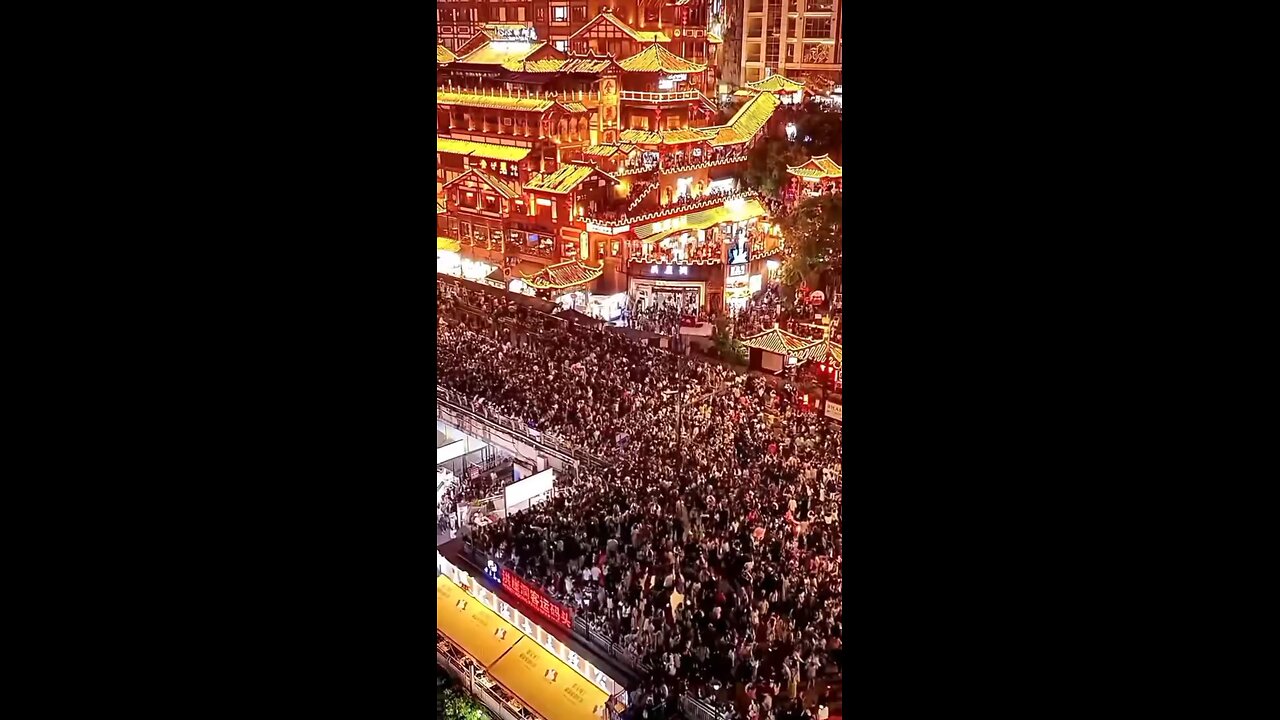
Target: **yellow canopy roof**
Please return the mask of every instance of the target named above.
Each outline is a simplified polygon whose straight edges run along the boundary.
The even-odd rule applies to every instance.
[[[552,173],[544,175],[540,173],[532,175],[524,185],[524,190],[536,190],[560,194],[567,194],[576,188],[593,174],[597,174],[614,183],[618,182],[616,178],[590,165],[581,165],[573,163],[567,163]]]
[[[766,92],[784,92],[793,93],[802,90],[805,86],[804,82],[792,80],[781,75],[775,74],[761,80],[747,83],[747,87]]]
[[[667,50],[660,45],[655,44],[634,55],[619,61],[618,64],[622,69],[633,72],[697,73],[706,70],[706,66],[685,59]]]
[[[515,694],[521,701],[543,717],[555,720],[599,720],[599,715],[593,712],[594,708],[604,706],[608,699],[607,693],[589,681],[531,638],[525,636],[488,670],[489,675]],[[546,678],[548,670],[555,670],[555,680]]]
[[[526,43],[488,42],[478,48],[474,51],[460,58],[458,62],[473,64],[498,65],[523,60],[548,43]]]
[[[437,250],[441,251],[460,252],[460,242],[454,239],[441,237],[437,236]]]
[[[618,28],[635,40],[643,42],[670,42],[671,38],[660,31],[638,31],[617,18],[613,13],[611,8],[601,8],[600,15],[585,24],[577,31],[570,36],[571,40],[588,31],[600,22],[607,22]]]
[[[553,100],[524,97],[510,97],[503,95],[490,95],[467,92],[458,92],[446,90],[436,90],[437,105],[455,105],[459,106],[534,111],[538,112],[547,110],[556,104]]]
[[[751,218],[765,216],[767,212],[761,203],[755,198],[745,202],[731,200],[722,205],[691,213],[685,216],[676,218],[671,227],[665,227],[666,220],[633,226],[633,230],[636,236],[642,240],[657,239],[673,233],[709,228],[723,222],[747,220]]]
[[[795,176],[819,179],[826,178],[842,178],[842,168],[826,155],[812,157],[804,163],[798,166],[788,166],[787,172]]]
[[[766,123],[781,102],[776,96],[770,93],[761,93],[747,101],[727,124],[718,128],[708,128],[716,132],[709,144],[716,146],[745,143],[750,140]]]
[[[437,64],[446,64],[457,59],[456,55],[442,45],[438,44],[437,47]]]
[[[469,595],[445,575],[439,575],[437,579],[437,628],[482,665],[488,667],[524,637],[516,628],[487,607],[478,599]],[[465,601],[465,609],[457,606],[459,601]]]
[[[437,137],[437,151],[439,152],[513,162],[522,160],[530,154],[532,148],[524,147],[506,146],[480,142]]]

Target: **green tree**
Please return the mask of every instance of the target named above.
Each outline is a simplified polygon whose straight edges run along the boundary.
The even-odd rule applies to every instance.
[[[781,282],[794,290],[802,282],[812,289],[821,289],[832,283],[832,275],[838,276],[841,269],[843,232],[842,221],[842,192],[805,199],[779,221],[792,255],[782,269]]]
[[[778,195],[789,179],[786,169],[789,165],[797,165],[797,146],[784,139],[767,137],[749,151],[747,165],[739,179],[742,186],[762,192],[769,195]]]
[[[738,339],[734,337],[728,325],[728,318],[724,315],[719,315],[716,320],[713,338],[713,344],[721,359],[732,364],[747,366],[748,362],[747,348]]]
[[[797,117],[797,138],[810,155],[822,155],[840,151],[843,140],[843,113],[823,109],[819,106],[807,105]],[[807,142],[803,142],[806,137],[811,139]]]

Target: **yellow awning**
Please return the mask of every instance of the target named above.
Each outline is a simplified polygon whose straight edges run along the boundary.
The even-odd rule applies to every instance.
[[[492,665],[503,653],[512,648],[523,635],[513,626],[487,607],[478,599],[469,595],[446,576],[440,575],[437,579],[437,628],[485,667]],[[465,601],[465,608],[458,608],[458,601]],[[496,635],[495,631],[506,631]]]
[[[759,201],[753,198],[747,201],[731,200],[722,205],[675,218],[633,226],[633,231],[639,239],[654,242],[673,233],[684,231],[693,231],[709,228],[721,223],[732,221],[737,222],[766,215],[767,211]]]
[[[437,251],[445,250],[443,251],[460,252],[460,242],[451,238],[437,237]]]
[[[488,670],[489,675],[515,694],[520,700],[545,718],[556,720],[599,720],[599,715],[593,712],[594,708],[604,706],[608,699],[607,693],[583,677],[531,638],[524,636],[513,648]],[[554,682],[546,677],[548,669],[556,671]]]

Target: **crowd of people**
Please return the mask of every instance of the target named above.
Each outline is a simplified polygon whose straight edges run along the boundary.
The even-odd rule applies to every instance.
[[[626,308],[622,314],[623,326],[662,335],[669,336],[678,334],[681,327],[690,327],[714,320],[714,314],[695,307],[682,307],[675,301],[659,302],[655,301],[649,304]]]
[[[812,716],[832,673],[842,666],[840,429],[793,400],[792,391],[711,363],[690,361],[600,329],[550,327],[536,347],[517,347],[442,319],[437,325],[438,383],[502,413],[591,452],[605,463],[581,467],[576,477],[561,476],[552,499],[471,534],[470,541],[575,610],[576,614],[639,659],[650,673],[631,710],[650,720],[668,715],[682,692],[735,708],[739,717],[774,720]]]

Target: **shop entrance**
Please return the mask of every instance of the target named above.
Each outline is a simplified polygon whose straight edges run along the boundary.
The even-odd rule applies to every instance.
[[[669,287],[659,286],[652,288],[648,300],[648,309],[653,310],[674,312],[678,314],[697,314],[700,304],[700,291],[698,287]]]

